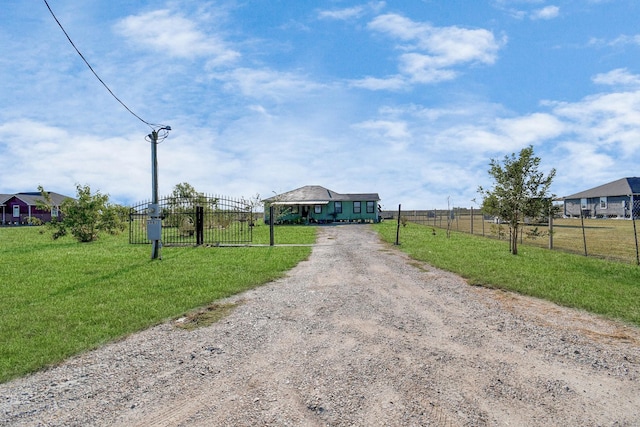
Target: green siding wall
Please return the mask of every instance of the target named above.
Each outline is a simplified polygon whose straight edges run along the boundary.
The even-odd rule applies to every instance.
[[[330,222],[358,222],[362,221],[369,222],[374,222],[378,220],[377,209],[377,201],[374,201],[374,205],[373,212],[367,212],[367,201],[362,200],[360,204],[360,213],[354,212],[354,201],[341,201],[342,212],[337,212],[334,200],[325,205],[311,205],[306,219],[303,219],[303,206],[308,206],[310,205],[290,206],[280,206],[276,208],[276,221],[279,223],[294,223],[317,222],[325,223]],[[265,222],[269,223],[269,206],[265,204]],[[320,211],[316,214],[316,206],[318,206]]]

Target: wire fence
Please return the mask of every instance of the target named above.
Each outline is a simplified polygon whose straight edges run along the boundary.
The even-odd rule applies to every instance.
[[[573,218],[552,217],[539,221],[529,221],[521,226],[519,244],[535,246],[640,265],[638,241],[637,216],[632,216],[626,219],[614,219],[585,217]],[[460,232],[502,240],[509,241],[510,235],[509,225],[501,222],[493,216],[483,214],[479,209],[469,208],[454,208],[446,210],[435,209],[429,210],[410,210],[400,211],[400,221],[415,223],[434,228]],[[398,211],[383,211],[382,216],[385,220],[398,220]],[[640,201],[635,201],[636,209],[640,208]]]

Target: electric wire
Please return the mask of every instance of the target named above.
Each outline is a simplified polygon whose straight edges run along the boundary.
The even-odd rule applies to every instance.
[[[134,112],[118,97],[115,94],[97,73],[77,47],[51,8],[47,0],[43,0],[49,11],[52,16],[70,43],[74,49],[87,66],[92,73],[111,95],[119,103],[130,113],[139,120],[153,129],[159,127],[165,131],[162,139],[166,138],[166,131],[168,130],[166,126],[159,124],[150,123],[142,118]]]

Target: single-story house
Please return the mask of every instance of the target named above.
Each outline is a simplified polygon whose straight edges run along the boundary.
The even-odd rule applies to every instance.
[[[568,196],[563,198],[564,204],[564,217],[579,217],[581,216],[595,218],[625,218],[630,219],[632,215],[636,218],[640,217],[640,177],[627,177],[587,190]]]
[[[60,215],[59,208],[63,201],[69,197],[53,192],[48,193],[51,199],[53,206],[52,211],[38,209],[37,202],[44,202],[44,198],[40,192],[22,192],[13,194],[0,194],[0,224],[5,225],[24,225],[32,223],[32,218],[37,219],[42,222],[50,222],[52,218]]]
[[[318,185],[309,185],[262,200],[264,204],[264,215],[265,223],[270,223],[270,206],[274,207],[275,223],[319,223],[342,222],[378,222],[380,208],[378,204],[380,198],[377,193],[355,194],[340,194]]]

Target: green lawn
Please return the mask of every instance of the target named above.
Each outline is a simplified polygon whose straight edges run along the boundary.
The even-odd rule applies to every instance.
[[[510,255],[507,241],[501,241],[455,232],[447,239],[445,230],[437,229],[434,236],[432,227],[410,223],[400,229],[400,249],[408,253],[413,258],[458,274],[467,279],[470,284],[504,289],[548,300],[565,306],[578,308],[640,326],[640,267],[624,263],[614,262],[531,246],[519,245],[519,256]],[[374,226],[384,240],[394,243],[396,239],[397,222],[389,221]]]
[[[70,356],[210,304],[214,301],[265,283],[279,277],[311,253],[310,246],[240,247],[215,248],[195,247],[162,248],[162,260],[150,260],[150,245],[128,245],[126,233],[118,236],[103,236],[96,243],[80,244],[67,237],[54,241],[38,227],[0,228],[0,364],[0,383],[59,362]],[[453,232],[447,239],[444,230],[437,230],[435,237],[431,228],[411,223],[400,229],[400,248],[415,258],[462,275],[473,285],[491,286],[551,300],[559,304],[583,309],[640,326],[640,267],[539,248],[521,246],[519,256],[510,255],[507,242]],[[314,242],[316,227],[278,226],[276,230],[276,244]],[[396,224],[391,221],[373,225],[385,240],[395,242]],[[264,225],[254,228],[254,243],[268,244],[270,228]]]
[[[97,242],[80,244],[67,237],[55,241],[47,234],[41,234],[43,227],[0,227],[0,383],[58,362],[72,355],[178,316],[193,309],[276,279],[310,255],[311,248],[295,246],[207,248],[203,247],[163,247],[161,260],[151,261],[151,245],[128,245],[127,232],[117,236],[102,235]],[[316,227],[276,227],[276,243],[314,243]],[[263,225],[254,228],[254,242],[269,244],[269,228]]]

